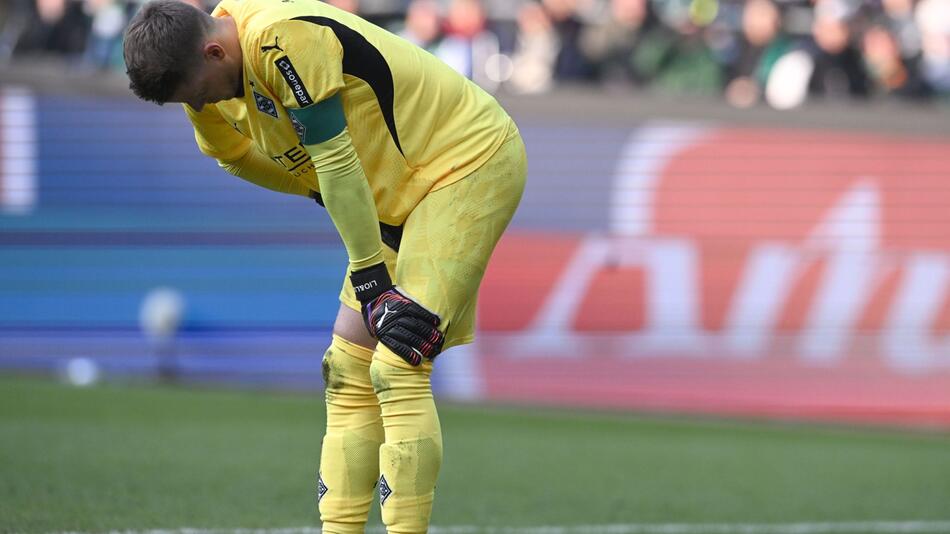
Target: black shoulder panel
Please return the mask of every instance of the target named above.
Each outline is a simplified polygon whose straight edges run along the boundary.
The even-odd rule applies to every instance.
[[[403,154],[396,127],[394,115],[394,84],[391,69],[380,51],[358,32],[335,20],[326,17],[308,16],[302,16],[291,19],[304,21],[329,28],[333,31],[343,48],[343,73],[362,79],[372,88],[376,96],[385,121],[397,148]]]

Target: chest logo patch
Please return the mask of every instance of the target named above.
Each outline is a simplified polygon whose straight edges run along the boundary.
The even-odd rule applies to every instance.
[[[253,93],[257,109],[261,112],[269,115],[277,119],[278,117],[276,106],[273,100],[255,91]]]

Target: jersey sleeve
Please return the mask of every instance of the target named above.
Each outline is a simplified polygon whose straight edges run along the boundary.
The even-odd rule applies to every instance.
[[[257,145],[252,145],[244,156],[234,161],[219,161],[219,165],[229,173],[255,185],[278,192],[310,197],[310,189],[298,181],[280,165],[265,155]]]
[[[212,103],[203,107],[201,113],[186,105],[182,105],[194,127],[196,141],[201,152],[216,159],[221,167],[229,173],[261,187],[284,193],[307,196],[311,193],[309,189],[298,182],[281,166],[269,158],[248,138],[233,128],[221,115]]]
[[[326,26],[305,20],[289,20],[275,23],[261,32],[259,45],[262,55],[259,74],[290,115],[316,170],[320,192],[328,212],[347,249],[351,268],[357,270],[382,262],[382,243],[374,198],[348,131],[341,94],[344,87],[342,46],[333,31]]]
[[[304,108],[330,98],[344,87],[342,67],[343,51],[341,44],[332,30],[328,27],[303,20],[286,20],[272,24],[260,32],[255,52],[260,51],[258,68],[259,74],[287,110]]]
[[[317,145],[309,145],[305,147],[310,155],[316,169],[320,192],[325,206],[347,250],[351,268],[355,271],[383,262],[381,233],[373,194],[352,144],[348,131],[344,129],[338,136]]]
[[[252,142],[249,138],[234,129],[231,125],[227,123],[213,104],[205,105],[200,113],[186,104],[182,105],[194,128],[196,141],[201,152],[222,162],[230,162],[238,160],[247,153]]]

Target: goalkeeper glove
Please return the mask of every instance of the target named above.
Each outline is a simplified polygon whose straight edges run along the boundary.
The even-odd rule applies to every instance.
[[[432,360],[441,352],[445,336],[438,329],[441,319],[394,286],[384,264],[379,264],[351,273],[350,278],[358,300],[360,301],[363,320],[370,334],[414,367],[420,365],[424,359]]]

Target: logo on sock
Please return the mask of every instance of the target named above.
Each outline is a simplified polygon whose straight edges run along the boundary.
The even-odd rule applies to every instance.
[[[393,493],[386,480],[382,474],[379,481],[380,506],[384,505],[389,496]]]
[[[318,473],[318,484],[317,488],[318,492],[318,504],[328,491],[328,487],[327,487],[322,479],[322,473]]]

